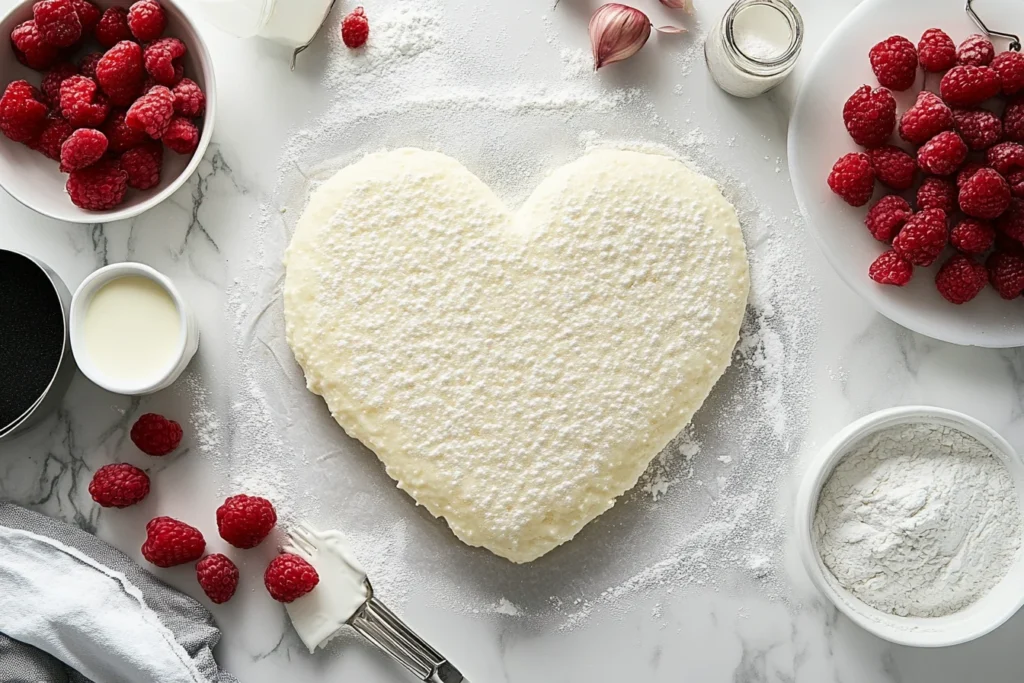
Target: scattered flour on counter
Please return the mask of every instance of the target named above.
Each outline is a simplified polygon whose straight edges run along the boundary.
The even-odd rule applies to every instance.
[[[222,423],[216,412],[208,406],[208,391],[197,374],[189,371],[184,378],[184,383],[192,399],[192,410],[188,421],[192,427],[192,437],[198,450],[205,455],[217,455],[222,445],[221,433]]]

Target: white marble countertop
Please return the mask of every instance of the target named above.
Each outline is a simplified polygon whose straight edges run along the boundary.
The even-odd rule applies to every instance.
[[[695,437],[702,445],[681,478],[674,462],[586,529],[580,538],[535,564],[517,568],[458,543],[445,528],[393,488],[371,453],[348,441],[315,400],[305,396],[290,356],[279,357],[281,319],[256,271],[279,269],[279,242],[268,238],[280,209],[298,209],[279,183],[292,165],[302,173],[328,158],[404,144],[432,145],[461,157],[471,155],[417,119],[411,101],[431,86],[412,69],[397,83],[394,109],[413,123],[400,129],[385,115],[365,116],[350,147],[340,118],[335,141],[317,138],[297,146],[296,131],[328,112],[335,98],[357,103],[371,79],[322,75],[333,54],[320,45],[290,74],[283,49],[206,30],[219,75],[219,117],[213,143],[196,177],[162,206],[129,222],[83,226],[48,221],[0,192],[0,247],[26,251],[50,263],[72,288],[99,265],[125,260],[144,261],[174,278],[198,312],[202,346],[188,374],[172,389],[140,400],[114,396],[77,377],[60,411],[29,433],[0,447],[0,496],[90,529],[138,560],[145,521],[158,513],[182,517],[216,540],[213,511],[226,494],[245,488],[281,491],[291,512],[359,534],[364,553],[383,598],[455,661],[471,681],[647,681],[861,683],[1017,683],[1024,671],[1024,614],[977,642],[932,652],[888,645],[850,623],[810,587],[786,538],[801,458],[854,418],[879,408],[921,402],[957,409],[983,419],[1024,449],[1024,357],[1020,352],[958,348],[912,334],[877,315],[840,282],[806,238],[787,179],[785,146],[787,118],[803,66],[857,0],[800,3],[806,24],[805,62],[784,86],[758,101],[735,101],[711,86],[699,52],[700,35],[725,6],[723,0],[697,0],[699,27],[674,47],[659,36],[633,62],[581,77],[600,90],[642,89],[644,109],[605,120],[643,123],[626,129],[590,122],[600,138],[646,139],[645,129],[669,126],[689,136],[684,149],[717,170],[727,193],[755,207],[743,222],[753,255],[767,271],[794,263],[792,256],[773,262],[781,252],[799,252],[799,276],[774,282],[801,292],[759,301],[755,276],[755,311],[771,320],[744,337],[761,349],[774,329],[779,348],[748,353],[784,367],[773,409],[787,408],[774,441],[752,441],[715,411],[744,407],[733,394],[763,389],[756,359],[738,363],[697,417]],[[281,609],[261,588],[261,574],[273,547],[237,556],[244,578],[238,596],[212,610],[224,632],[218,660],[245,683],[324,680],[405,681],[404,672],[352,636],[340,639],[312,657],[304,651]],[[481,92],[508,90],[507,75],[560,90],[558,67],[571,70],[585,46],[589,0],[494,3],[445,0],[447,29],[459,29],[467,50],[494,43],[496,77],[481,62],[461,76]],[[85,488],[95,468],[120,459],[147,466],[155,491],[139,508],[112,512],[93,505]],[[188,435],[182,453],[156,462],[134,453],[126,431],[138,413],[161,412],[182,421]],[[567,115],[547,118],[544,161],[513,159],[524,190],[551,160],[578,155],[581,137]],[[262,364],[280,369],[296,388],[286,395],[264,386],[259,406],[271,406],[272,420],[256,419],[260,370],[242,380],[238,370]],[[172,584],[205,601],[188,567],[157,572]],[[748,491],[755,515],[739,507],[726,527],[720,508],[735,505],[726,484]],[[401,0],[366,0],[371,22]],[[494,130],[505,151],[530,131]],[[466,142],[487,148],[492,138]],[[535,99],[514,106],[538,109]],[[640,4],[659,13],[653,0]]]

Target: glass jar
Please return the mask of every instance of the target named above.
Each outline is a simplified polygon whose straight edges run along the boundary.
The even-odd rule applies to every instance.
[[[803,23],[799,12],[789,0],[737,0],[727,9],[720,22],[711,30],[705,43],[705,56],[710,73],[720,88],[733,95],[748,98],[762,94],[782,82],[794,68],[802,48],[803,38]]]

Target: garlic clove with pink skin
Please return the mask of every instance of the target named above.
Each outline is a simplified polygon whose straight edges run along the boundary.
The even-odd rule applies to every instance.
[[[617,3],[608,3],[597,9],[591,19],[589,26],[589,31],[596,69],[629,58],[642,48],[650,36],[652,28],[651,22],[645,14],[637,9]]]
[[[694,10],[693,0],[660,0],[661,4],[669,8],[676,9],[681,9],[688,14],[692,14]]]
[[[655,30],[661,33],[666,34],[682,34],[687,32],[686,28],[669,25],[655,27]]]

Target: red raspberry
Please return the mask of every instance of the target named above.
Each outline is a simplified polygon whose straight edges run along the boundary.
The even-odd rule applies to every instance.
[[[896,102],[891,92],[884,88],[871,89],[869,85],[863,85],[854,92],[846,102],[843,109],[843,118],[847,129],[854,141],[863,146],[872,147],[882,144],[889,138],[895,128],[896,116]]]
[[[315,569],[304,559],[297,555],[285,553],[277,556],[271,561],[265,572],[264,581],[266,587],[272,597],[279,602],[289,603],[313,590],[319,582],[319,577]]]
[[[203,554],[206,544],[202,534],[199,530],[185,523],[170,517],[162,516],[150,520],[146,526],[147,538],[141,548],[142,554],[147,561],[159,567],[166,568],[198,560]]]
[[[60,89],[60,105],[62,116],[75,128],[85,127],[97,128],[105,121],[109,113],[109,105],[104,95],[98,92],[98,87],[95,81],[85,76],[78,75],[69,77],[62,82]]]
[[[74,45],[82,37],[82,24],[71,0],[39,0],[33,4],[33,18],[45,41],[51,45],[64,48]]]
[[[62,145],[60,159],[60,172],[69,173],[92,165],[102,158],[108,147],[108,142],[106,136],[98,130],[86,128],[82,128],[74,131]]]
[[[982,168],[988,168],[984,163],[968,161],[964,164],[958,172],[957,175],[956,184],[957,188],[962,188],[966,181]]]
[[[872,235],[879,241],[889,243],[900,229],[913,214],[912,209],[905,199],[897,195],[886,195],[879,199],[869,210],[865,219],[865,223]]]
[[[900,36],[891,36],[871,48],[869,55],[872,68],[880,84],[893,90],[901,91],[910,88],[917,79],[918,55],[913,43],[904,37]]]
[[[104,465],[96,471],[88,487],[89,492],[93,500],[103,507],[125,508],[133,505],[144,499],[150,491],[150,480],[146,473],[138,468],[126,463]]]
[[[917,156],[918,165],[925,172],[940,176],[945,176],[954,173],[965,160],[968,153],[967,146],[957,133],[950,131],[943,131],[927,142],[918,149]]]
[[[909,283],[913,274],[913,265],[898,254],[892,249],[881,254],[871,265],[869,269],[869,277],[877,283],[885,285],[893,285],[901,287]]]
[[[1002,137],[1002,123],[998,116],[989,111],[981,109],[954,109],[953,113],[955,130],[959,133],[971,151],[979,151],[984,150],[1000,141]]]
[[[95,35],[99,43],[105,48],[110,48],[119,42],[132,39],[133,37],[127,21],[128,11],[122,7],[110,7],[104,11],[95,28]]]
[[[101,129],[107,137],[109,142],[109,148],[112,153],[118,154],[141,145],[151,140],[144,131],[137,131],[127,126],[125,122],[126,110],[115,110]]]
[[[997,219],[996,224],[997,230],[1018,243],[1024,244],[1024,200],[1015,198],[1011,200],[1009,208]]]
[[[32,149],[38,151],[53,160],[60,161],[61,149],[64,141],[70,136],[74,129],[68,122],[58,116],[47,117],[46,127],[32,145]]]
[[[1013,142],[1004,142],[991,147],[986,154],[986,162],[999,173],[1005,176],[1014,171],[1024,168],[1024,144]]]
[[[174,96],[166,86],[155,86],[131,105],[126,114],[126,122],[128,126],[136,130],[145,131],[151,138],[156,139],[162,138],[167,132],[174,114]]]
[[[195,117],[201,115],[205,109],[205,95],[197,84],[189,78],[183,78],[171,89],[175,97],[174,108],[175,113],[179,114],[186,117]]]
[[[915,104],[902,115],[899,125],[899,134],[905,141],[918,145],[923,144],[942,131],[952,129],[954,122],[952,111],[937,95],[928,91],[920,91]]]
[[[946,214],[938,209],[927,209],[912,216],[896,236],[893,242],[893,247],[898,254],[913,264],[919,266],[930,266],[939,256],[946,246],[948,239],[948,230],[946,222]]]
[[[955,254],[940,269],[936,276],[936,286],[941,295],[950,302],[959,305],[974,299],[982,290],[988,282],[988,272],[984,265],[978,263],[969,257],[959,254]]]
[[[976,218],[991,219],[998,217],[1008,208],[1011,197],[1011,190],[1006,180],[1001,175],[991,168],[981,168],[965,182],[959,193],[959,205],[962,211],[968,215]]]
[[[950,244],[962,253],[976,255],[984,254],[992,247],[995,240],[995,229],[986,221],[970,218],[964,218],[954,227],[950,235]]]
[[[60,96],[60,84],[67,78],[74,75],[78,75],[78,69],[73,63],[65,62],[55,66],[43,76],[41,84],[41,89],[44,95],[46,102],[55,108],[59,108]]]
[[[129,41],[121,41],[107,51],[96,65],[97,80],[104,91],[110,98],[112,103],[118,106],[129,106],[141,95],[145,72],[142,48],[136,43]]]
[[[1006,178],[1008,184],[1010,188],[1011,194],[1015,197],[1024,197],[1024,170],[1018,170],[1010,173]]]
[[[60,50],[54,46],[45,41],[42,34],[33,19],[18,25],[12,32],[11,39],[15,54],[18,61],[33,69],[40,70],[45,70],[53,66],[60,58]]]
[[[134,444],[143,452],[152,456],[163,456],[175,450],[180,444],[183,434],[180,424],[155,413],[147,413],[139,417],[132,427],[130,437]]]
[[[88,0],[71,0],[81,24],[83,36],[92,31],[97,24],[101,16],[101,11],[97,6]]]
[[[970,66],[958,65],[946,73],[940,81],[940,95],[947,104],[954,107],[973,107],[998,94],[1001,89],[1001,85],[998,74],[988,66]]]
[[[165,38],[155,41],[146,47],[144,54],[145,69],[156,83],[169,86],[175,86],[181,78],[182,68],[181,60],[186,52],[186,47],[183,42],[175,38]]]
[[[841,197],[852,206],[862,206],[868,202],[873,194],[875,175],[868,156],[862,153],[849,153],[840,158],[834,165],[828,179],[828,184],[832,191]]]
[[[996,251],[990,256],[986,263],[991,283],[1001,298],[1009,300],[1019,297],[1024,291],[1024,255]]]
[[[960,44],[956,52],[957,63],[961,65],[982,66],[989,65],[993,60],[995,52],[993,44],[985,35],[975,34],[970,36]]]
[[[38,137],[46,126],[47,108],[42,101],[44,95],[26,81],[18,80],[8,84],[0,100],[0,132],[13,141],[29,144]]]
[[[73,203],[80,208],[93,211],[104,211],[114,208],[122,202],[127,190],[127,175],[115,160],[104,160],[89,167],[71,173],[66,184],[66,189]]]
[[[1003,114],[1003,129],[1005,138],[1012,141],[1020,142],[1024,141],[1024,97],[1014,97],[1007,105]]]
[[[1003,95],[1013,95],[1024,89],[1024,55],[1018,52],[1006,51],[996,56],[991,64],[992,69],[1000,76]]]
[[[950,180],[936,177],[927,177],[919,187],[916,197],[916,206],[919,211],[930,209],[938,209],[949,215],[957,209],[957,189]]]
[[[231,545],[241,549],[248,549],[256,547],[270,534],[277,522],[277,516],[272,503],[264,498],[240,494],[228,498],[216,511],[217,526],[221,537]]]
[[[188,155],[194,153],[198,146],[200,136],[198,128],[187,118],[175,115],[167,131],[161,139],[164,144],[173,151],[179,154]]]
[[[916,167],[915,160],[907,152],[893,145],[884,145],[867,151],[877,178],[882,183],[894,189],[903,190],[910,188],[913,184]]]
[[[931,28],[924,32],[918,44],[917,49],[920,63],[926,72],[942,72],[956,65],[956,47],[951,38],[943,31],[937,28]]]
[[[156,40],[163,34],[166,24],[166,18],[163,8],[156,0],[140,0],[132,4],[128,12],[127,21],[133,35],[141,42],[148,42]]]
[[[80,74],[96,79],[96,68],[104,53],[100,52],[92,52],[85,55],[79,62],[78,69]]]
[[[202,558],[196,565],[196,574],[198,582],[210,600],[217,605],[227,602],[235,593],[239,580],[239,572],[235,564],[226,556],[222,554],[211,554]]]
[[[141,190],[149,189],[159,184],[163,157],[163,146],[156,142],[148,142],[145,144],[125,151],[120,158],[120,164],[127,174],[127,180],[129,187]]]
[[[369,34],[369,23],[365,13],[364,8],[360,6],[356,8],[343,19],[341,26],[341,36],[345,45],[350,48],[358,48],[363,46],[367,41]]]

